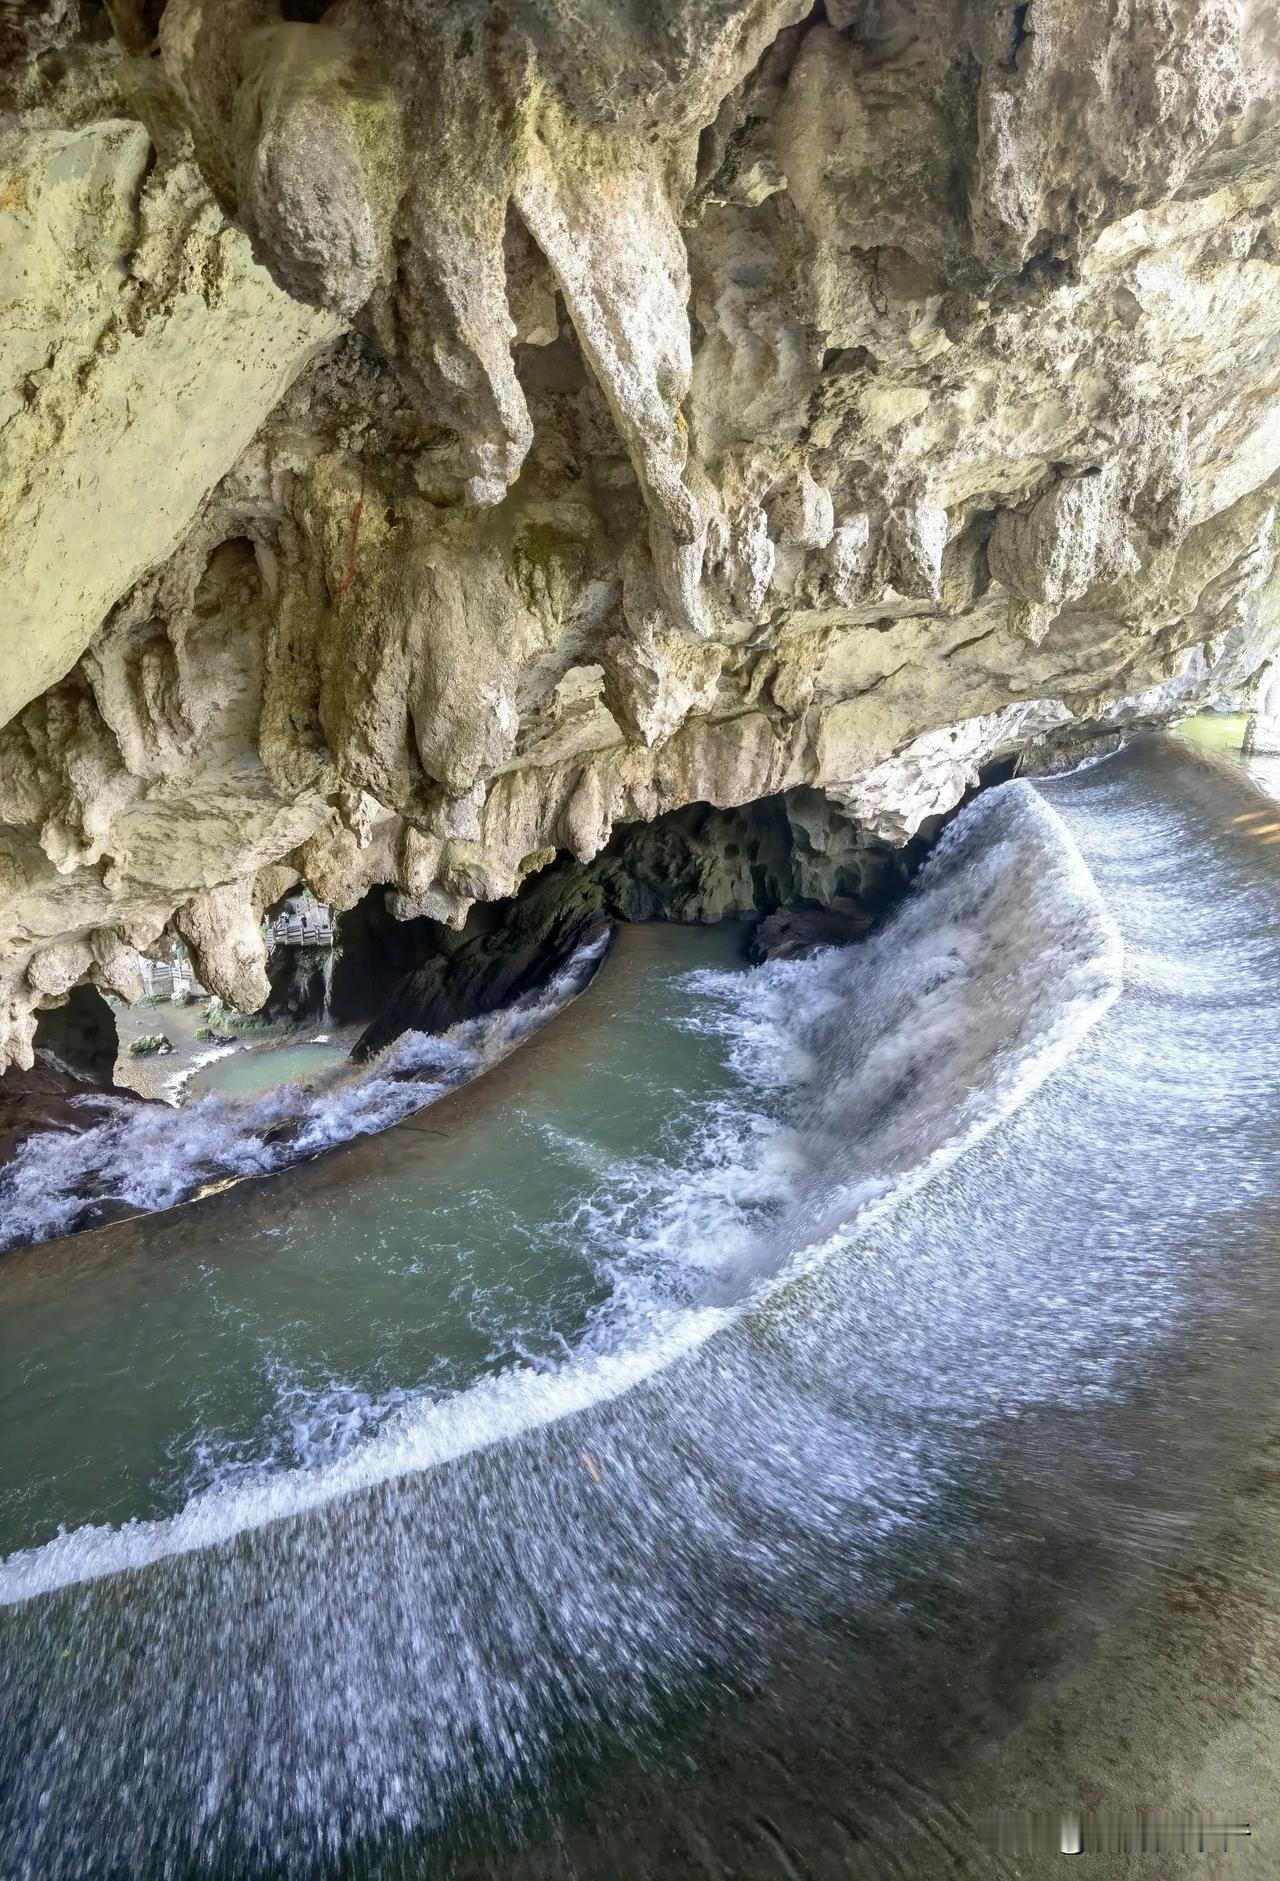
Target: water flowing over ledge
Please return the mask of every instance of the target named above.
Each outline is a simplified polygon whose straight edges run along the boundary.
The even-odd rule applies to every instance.
[[[298,1219],[344,1205],[357,1164],[395,1175],[399,1259],[423,1263],[412,1302],[437,1350],[460,1277],[500,1283],[467,1364],[419,1389],[421,1342],[375,1378],[387,1415],[337,1455],[296,1468],[287,1447],[157,1510],[146,1494],[56,1524],[64,1482],[48,1469],[16,1512],[0,1610],[0,1838],[20,1850],[20,1881],[100,1872],[366,1871],[396,1881],[469,1855],[518,1821],[524,1871],[540,1798],[560,1823],[581,1780],[602,1872],[617,1872],[634,1840],[656,1873],[689,1815],[726,1849],[757,1798],[761,1756],[776,1757],[791,1841],[838,1849],[855,1758],[877,1813],[869,1871],[902,1830],[900,1778],[933,1782],[933,1811],[984,1807],[1011,1710],[1031,1705],[1041,1752],[1080,1640],[1096,1653],[1079,1740],[1106,1781],[1115,1655],[1126,1667],[1120,1724],[1149,1693],[1190,1795],[1202,1793],[1203,1687],[1168,1668],[1169,1594],[1201,1586],[1206,1512],[1235,1524],[1238,1486],[1274,1464],[1273,1427],[1258,1423],[1280,1311],[1273,1200],[1280,1171],[1275,809],[1168,742],[1071,776],[992,793],[961,820],[880,943],[752,973],[687,969],[733,953],[717,930],[625,929],[607,974],[528,1052],[448,1100],[449,1140],[395,1131],[266,1183],[242,1185],[182,1221],[221,1220],[222,1307],[252,1272],[294,1313],[317,1269],[282,1256]],[[172,1327],[175,1366],[200,1265],[160,1216],[15,1261],[0,1302],[26,1407],[49,1386],[21,1357],[33,1306],[53,1324],[73,1298],[32,1278],[75,1250],[91,1313],[149,1298],[148,1328]],[[917,1134],[894,1095],[908,1030],[938,1023],[919,1102],[951,1083],[963,1113]],[[482,1259],[489,1215],[463,1217],[520,1144],[519,1238]],[[66,1467],[115,1455],[116,1433],[89,1421],[97,1386],[65,1393]],[[361,1303],[387,1250],[367,1237],[367,1213],[334,1226]],[[1274,1606],[1274,1551],[1245,1550],[1224,1534],[1226,1572]],[[683,1754],[685,1719],[707,1723],[711,1782],[654,1775]],[[1193,1617],[1210,1668],[1230,1640],[1204,1600]],[[909,1018],[915,945],[935,961],[937,988]],[[1055,1762],[1015,1752],[1014,1778],[1042,1781]],[[167,1554],[196,1520],[225,1540]],[[1133,1597],[1152,1626],[1127,1646]],[[61,1343],[72,1376],[86,1318]],[[855,1076],[868,1051],[885,1070],[875,1086]],[[841,1057],[841,1016],[858,1027],[854,1057]],[[951,1873],[955,1862],[913,1858],[912,1873]],[[109,1255],[132,1248],[124,1290]],[[974,922],[997,951],[966,950]],[[218,1362],[244,1343],[236,1320]],[[150,1420],[163,1391],[135,1397]]]
[[[212,1181],[269,1173],[362,1135],[386,1130],[494,1064],[550,1019],[588,983],[608,949],[608,933],[583,945],[540,991],[496,1012],[457,1025],[441,1036],[409,1031],[367,1066],[327,1080],[319,1092],[310,1084],[288,1084],[249,1103],[211,1094],[180,1110],[97,1097],[78,1100],[104,1119],[78,1135],[52,1131],[29,1139],[0,1178],[0,1250],[58,1237],[91,1220],[93,1202],[116,1202],[144,1212],[170,1208]]]
[[[576,1351],[551,1368],[514,1365],[440,1401],[424,1394],[400,1404],[375,1433],[327,1466],[281,1470],[213,1485],[168,1519],[79,1527],[0,1565],[2,1604],[212,1545],[460,1457],[618,1397],[685,1354],[823,1257],[833,1237],[845,1238],[949,1164],[1031,1094],[1096,1023],[1121,987],[1122,945],[1090,875],[1060,819],[1027,784],[1011,784],[983,796],[953,824],[897,915],[867,945],[738,973],[693,975],[703,1024],[728,1037],[738,1089],[710,1107],[685,1162],[624,1164],[583,1196],[577,1218],[606,1288]],[[208,1105],[226,1162],[256,1167],[263,1116],[294,1095],[246,1107]],[[420,1106],[440,1088],[390,1083],[384,1062],[375,1077],[351,1090],[336,1127],[348,1135],[377,1104]],[[498,1044],[508,1049],[515,1030],[541,1022],[567,992],[562,983],[534,1007],[495,1022]],[[297,1140],[335,1129],[334,1100],[309,1101],[312,1116]],[[438,1055],[441,1041],[408,1040],[397,1051]],[[445,1045],[471,1066],[477,1050],[473,1027],[466,1046]],[[227,1142],[229,1117],[252,1132]]]

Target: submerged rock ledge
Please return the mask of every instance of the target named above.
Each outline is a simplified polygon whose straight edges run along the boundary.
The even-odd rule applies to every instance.
[[[0,594],[0,1064],[30,1065],[38,1016],[82,982],[136,997],[139,950],[179,933],[211,990],[246,1011],[269,997],[258,915],[299,877],[341,911],[386,885],[396,917],[460,924],[566,854],[587,862],[626,826],[699,802],[728,807],[808,787],[859,836],[899,843],[959,801],[983,765],[1027,748],[1250,696],[1280,639],[1275,569],[1280,460],[1280,38],[1270,0],[1041,0],[1015,7],[960,0],[655,0],[583,11],[540,0],[338,0],[51,0],[0,16]]]

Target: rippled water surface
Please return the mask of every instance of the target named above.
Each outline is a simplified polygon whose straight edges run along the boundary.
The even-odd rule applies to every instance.
[[[557,1030],[392,1133],[364,1139],[323,1160],[197,1203],[12,1256],[0,1276],[0,1416],[10,1434],[0,1458],[0,1556],[69,1528],[169,1514],[204,1489],[249,1485],[291,1465],[307,1470],[335,1461],[409,1402],[435,1403],[511,1366],[546,1371],[579,1341],[621,1255],[618,1214],[665,1190],[689,1140],[734,1093],[728,1040],[702,1021],[690,968],[740,965],[744,937],[737,923],[713,929],[628,930],[625,959],[584,1013],[562,1012]],[[257,1095],[274,1059],[296,1070],[306,1047],[256,1055],[256,1076],[242,1092]]]
[[[388,1134],[183,1209],[7,1257],[0,1271],[5,1432],[0,1581],[0,1849],[14,1874],[1032,1874],[1039,1860],[984,1853],[979,1823],[993,1807],[1192,1807],[1253,1825],[1223,1873],[1280,1873],[1280,1391],[1280,1233],[1280,859],[1274,807],[1221,765],[1157,740],[1069,778],[992,790],[959,818],[896,919],[862,948],[744,973],[722,932],[632,930],[590,990],[511,1059]]]
[[[322,1036],[265,1049],[235,1048],[197,1068],[191,1077],[189,1089],[193,1092],[221,1091],[235,1096],[256,1095],[285,1082],[309,1079],[343,1065],[349,1056],[355,1036]]]

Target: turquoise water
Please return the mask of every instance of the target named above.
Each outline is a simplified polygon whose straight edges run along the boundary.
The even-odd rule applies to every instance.
[[[959,818],[894,919],[857,949],[742,972],[726,933],[632,931],[591,990],[497,1069],[386,1134],[189,1207],[0,1262],[6,1366],[29,1368],[5,1400],[7,1524],[34,1545],[0,1563],[0,1844],[20,1881],[93,1876],[271,1878],[810,1876],[947,1881],[1056,1875],[1061,1859],[992,1854],[981,1826],[991,1810],[1195,1810],[1254,1829],[1218,1872],[1272,1878],[1280,1845],[1280,1386],[1280,1019],[1280,861],[1275,810],[1242,775],[1160,740],[1069,777],[990,790]],[[1100,1861],[1091,1873],[1174,1875],[1187,1863]]]
[[[741,964],[739,926],[696,929],[628,929],[593,987],[504,1063],[388,1134],[363,1139],[290,1173],[241,1183],[220,1196],[8,1256],[0,1266],[0,1555],[49,1537],[58,1527],[167,1514],[203,1488],[274,1469],[328,1462],[371,1433],[410,1395],[455,1393],[483,1373],[564,1357],[609,1289],[612,1243],[607,1222],[623,1169],[636,1159],[678,1159],[684,1136],[733,1082],[724,1038],[688,1025],[697,1004],[686,978],[693,968]],[[325,1053],[325,1047],[296,1047],[219,1061],[223,1091],[256,1092]]]
[[[199,1068],[188,1082],[185,1095],[189,1098],[208,1091],[216,1091],[236,1096],[255,1095],[274,1089],[281,1083],[307,1080],[342,1066],[348,1059],[356,1034],[323,1040],[306,1040],[288,1044],[242,1049]]]

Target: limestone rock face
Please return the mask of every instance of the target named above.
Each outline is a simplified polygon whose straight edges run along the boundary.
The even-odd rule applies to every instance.
[[[955,803],[993,757],[1247,695],[1280,643],[1280,37],[1270,0],[824,0],[648,0],[575,8],[554,0],[289,0],[37,0],[6,25],[0,116],[0,1062],[30,1063],[38,1009],[83,979],[133,996],[138,955],[168,928],[188,938],[212,986],[247,1007],[266,997],[256,914],[292,875],[343,908],[386,884],[398,916],[460,924],[563,853],[590,859],[617,829],[699,801],[725,807],[808,788],[865,833],[899,842]]]
[[[204,498],[232,465],[312,352],[336,331],[338,322],[290,299],[253,260],[247,239],[222,220],[195,170],[180,165],[161,180],[148,179],[152,140],[137,121],[109,120],[74,130],[11,131],[0,137],[0,583],[5,599],[5,657],[0,669],[0,719],[6,720],[66,673],[98,631],[107,612],[144,573],[174,551]]]

